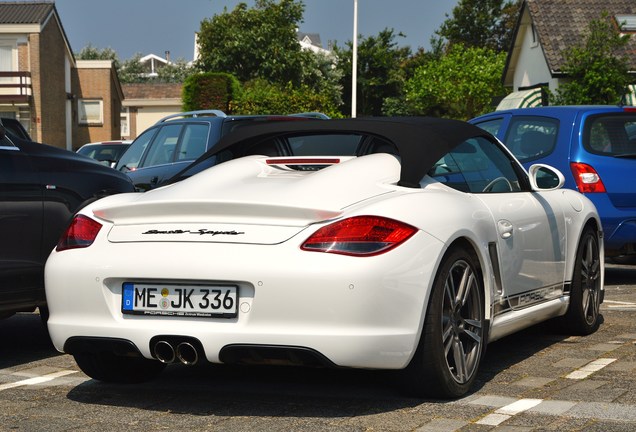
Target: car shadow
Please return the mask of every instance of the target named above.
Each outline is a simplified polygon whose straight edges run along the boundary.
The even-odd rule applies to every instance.
[[[413,407],[426,403],[449,403],[449,400],[411,398],[404,395],[397,386],[395,372],[346,369],[317,369],[283,366],[235,366],[202,364],[192,366],[170,365],[157,380],[148,383],[131,385],[118,385],[89,380],[73,388],[67,395],[70,400],[85,404],[109,405],[155,411],[197,415],[238,416],[291,416],[306,417],[319,416],[325,418],[368,415]],[[489,381],[518,362],[530,357],[567,337],[548,332],[540,326],[521,332],[519,338],[505,338],[490,345],[483,361],[471,394],[478,392]]]
[[[61,355],[54,347],[49,337],[48,332],[38,313],[19,313],[9,318],[0,320],[0,338],[2,342],[0,345],[0,369],[10,368],[16,366]]]

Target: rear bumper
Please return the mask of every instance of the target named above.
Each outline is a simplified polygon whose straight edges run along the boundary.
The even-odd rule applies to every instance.
[[[96,339],[128,341],[144,358],[153,358],[152,339],[165,334],[193,338],[200,342],[206,360],[213,363],[243,361],[250,358],[248,347],[276,347],[266,350],[259,348],[251,352],[275,353],[274,358],[293,351],[314,352],[317,358],[325,357],[322,363],[345,367],[392,369],[405,368],[417,346],[435,266],[443,247],[441,242],[421,232],[400,247],[381,256],[362,258],[312,252],[302,252],[291,242],[273,246],[201,243],[197,244],[172,243],[110,244],[104,254],[96,247],[52,253],[46,267],[46,287],[50,313],[48,324],[52,341],[58,350],[71,352],[76,348],[67,348],[68,340],[80,338],[84,350]],[[238,316],[230,318],[165,317],[121,314],[122,284],[131,281],[156,281],[179,283],[232,283],[238,286]]]

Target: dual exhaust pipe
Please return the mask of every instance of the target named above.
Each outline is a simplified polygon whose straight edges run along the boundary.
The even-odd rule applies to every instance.
[[[193,365],[197,363],[199,358],[199,352],[192,342],[187,341],[183,341],[176,343],[171,343],[170,341],[161,339],[154,343],[152,350],[153,355],[162,363],[169,364],[178,361],[185,365]]]

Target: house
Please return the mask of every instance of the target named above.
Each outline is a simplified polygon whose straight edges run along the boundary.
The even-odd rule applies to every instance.
[[[123,95],[112,61],[76,61],[54,3],[45,1],[27,2],[0,2],[0,116],[18,119],[30,134],[33,140],[72,150],[87,142],[120,138],[120,114]]]
[[[145,83],[123,84],[124,99],[121,115],[121,137],[125,139],[133,139],[162,118],[168,115],[178,113],[182,111],[182,101],[181,96],[182,84],[172,83],[156,83],[149,82]]]
[[[328,49],[324,49],[321,41],[319,33],[306,33],[297,31],[297,38],[302,49],[326,55],[331,55],[331,48],[329,45]]]
[[[568,48],[575,46],[585,40],[589,23],[593,20],[601,18],[603,12],[607,12],[617,27],[621,25],[623,32],[633,34],[626,49],[630,62],[630,70],[636,72],[636,0],[525,0],[522,5],[520,15],[516,25],[513,45],[509,51],[503,77],[504,86],[513,90],[499,105],[499,109],[540,105],[545,100],[541,96],[541,87],[547,87],[553,92],[566,77],[562,71],[565,61],[564,55]]]

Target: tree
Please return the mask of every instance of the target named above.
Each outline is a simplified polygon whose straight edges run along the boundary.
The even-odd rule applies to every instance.
[[[460,43],[467,47],[486,47],[496,51],[507,51],[511,43],[522,0],[460,0],[458,5],[453,8],[452,17],[447,16],[447,18],[437,31],[432,39],[432,46],[442,41],[452,44]]]
[[[365,116],[379,116],[384,114],[383,107],[386,99],[399,97],[401,95],[405,79],[401,65],[409,58],[411,51],[409,47],[398,47],[395,37],[404,35],[395,33],[393,29],[386,28],[376,36],[360,37],[358,47],[357,99],[358,114]],[[338,58],[337,67],[342,75],[341,81],[345,94],[351,94],[352,80],[352,59],[353,43],[349,41],[344,49],[333,47]],[[351,112],[350,100],[345,99],[342,112],[346,114]]]
[[[566,60],[561,71],[570,79],[560,85],[553,96],[553,104],[557,105],[574,104],[617,104],[627,92],[627,87],[631,80],[629,73],[629,61],[623,50],[628,42],[630,35],[622,35],[619,30],[612,24],[607,13],[603,13],[600,19],[591,21],[588,26],[588,33],[583,43],[566,50],[564,54]]]
[[[151,80],[151,78],[147,76],[140,60],[143,56],[141,53],[136,53],[132,58],[124,61],[118,69],[118,73],[119,79],[121,83],[140,83],[147,82]]]
[[[285,84],[289,81],[298,86],[301,82],[303,57],[296,35],[296,30],[303,17],[304,5],[300,0],[256,0],[254,8],[249,9],[245,3],[239,3],[231,13],[226,8],[223,13],[202,21],[198,37],[200,57],[197,65],[202,71],[231,73],[243,82],[258,78],[263,78],[271,82]]]
[[[102,49],[95,47],[90,43],[79,52],[74,55],[79,60],[112,60],[114,63],[116,69],[120,65],[118,57],[116,53],[113,49],[109,47]]]
[[[406,82],[406,101],[411,112],[421,115],[428,115],[461,119],[468,119],[488,111],[493,97],[506,93],[500,80],[505,65],[506,53],[498,53],[488,48],[466,47],[460,44],[453,44],[441,58],[427,62],[416,70],[414,76]]]

